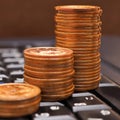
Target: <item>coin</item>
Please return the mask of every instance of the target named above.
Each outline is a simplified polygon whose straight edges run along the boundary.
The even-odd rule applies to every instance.
[[[24,54],[26,58],[28,56],[33,57],[37,57],[35,59],[40,57],[41,58],[55,58],[53,57],[57,58],[66,57],[71,57],[73,53],[73,51],[69,49],[65,48],[55,47],[32,47],[34,48],[29,48],[24,50]]]
[[[13,117],[20,117],[26,115],[32,114],[32,113],[36,112],[39,107],[39,104],[41,100],[41,90],[37,87],[32,85],[26,84],[22,83],[24,84],[16,83],[9,83],[5,84],[1,84],[0,87],[0,102],[1,100],[0,106],[1,108],[0,117],[4,117],[8,118]]]

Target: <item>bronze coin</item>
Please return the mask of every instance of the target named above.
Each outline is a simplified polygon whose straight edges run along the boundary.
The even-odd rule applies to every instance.
[[[94,58],[92,59],[79,59],[74,61],[74,65],[90,65],[97,64],[101,62],[101,59],[99,58]],[[87,57],[87,56],[86,55],[86,57]]]
[[[83,81],[81,82],[88,81],[93,81],[102,77],[101,76],[99,73],[99,75],[88,77],[74,77],[74,81]]]
[[[26,58],[24,59],[25,63],[26,64],[27,64],[31,66],[31,64],[35,65],[33,64],[38,64],[41,65],[39,64],[46,65],[57,65],[70,64],[70,63],[73,64],[74,60],[74,58],[73,58],[66,60],[34,60]]]
[[[27,56],[33,57],[37,57],[34,59],[39,58],[50,58],[48,59],[52,58],[71,57],[73,53],[73,51],[67,48],[53,47],[32,47],[34,48],[29,48],[24,50],[24,54],[25,58]]]
[[[76,79],[74,80],[74,84],[77,85],[77,84],[80,85],[80,84],[83,85],[95,83],[100,81],[101,80],[101,76],[100,76],[95,79],[90,79],[92,80],[87,79],[89,80],[83,79],[82,80]]]
[[[88,78],[91,77],[89,78],[93,77],[100,76],[100,72],[97,72],[93,74],[77,74],[75,71],[74,78],[84,78],[82,79],[87,78]]]
[[[64,41],[73,42],[85,42],[89,43],[93,42],[100,41],[100,38],[99,37],[87,39],[83,38],[76,38],[76,37],[72,39],[72,38],[58,37],[56,35],[56,40]]]
[[[93,65],[85,65],[81,66],[83,65],[77,66],[79,65],[75,66],[74,65],[74,69],[90,69],[95,68],[100,66],[100,64],[95,64]]]
[[[57,25],[69,27],[94,27],[92,26],[98,27],[102,25],[102,22],[92,23],[71,23],[67,22],[69,23],[58,22]]]
[[[56,88],[52,87],[41,87],[42,93],[43,95],[47,95],[48,94],[49,95],[50,94],[63,93],[68,92],[72,87],[73,89],[73,83],[70,84],[70,85],[63,87],[65,86]]]
[[[41,91],[38,87],[32,85],[26,84],[22,83],[24,84],[16,83],[8,83],[6,84],[1,84],[0,87],[0,99],[1,101],[0,106],[1,108],[0,117],[4,117],[8,118],[13,117],[20,117],[26,115],[32,114],[33,113],[39,108],[39,104],[41,100],[41,95],[40,97]]]
[[[89,11],[97,11],[101,9],[99,6],[95,6],[85,5],[65,5],[61,6],[57,6],[54,8],[58,11],[61,11],[59,10],[64,11],[68,11],[72,12],[73,10],[73,12],[80,11],[81,12],[82,11],[86,11],[84,12]]]
[[[56,37],[60,37],[66,39],[78,39],[76,40],[80,39],[82,40],[85,39],[97,39],[101,37],[101,34],[93,35],[83,35],[75,34],[77,35],[73,34],[56,34]]]
[[[57,76],[62,75],[63,75],[71,73],[73,73],[74,70],[72,69],[65,71],[56,71],[52,72],[54,71],[50,72],[45,71],[47,72],[37,71],[35,71],[30,69],[24,68],[25,73],[26,73],[30,74],[29,73],[39,76],[46,75],[47,76],[51,75],[49,76],[57,75],[55,76],[59,75]]]
[[[97,23],[101,21],[102,20],[95,19],[97,20],[85,20],[77,19],[79,20],[75,19],[77,20],[73,19],[75,20],[67,19],[68,20],[61,19],[57,19],[59,18],[55,19],[56,24],[61,23],[68,23],[66,22],[71,23],[81,24],[85,23],[89,24],[87,23],[92,24],[90,23],[94,24],[92,23]]]
[[[67,92],[61,93],[57,93],[50,95],[52,94],[46,95],[42,95],[42,101],[58,101],[66,99],[71,96],[74,91],[74,84],[72,89],[71,87],[71,89]]]
[[[96,20],[100,20],[100,16],[98,13],[98,15],[96,13],[94,16],[94,14],[64,14],[56,13],[55,17],[54,18],[54,19],[59,20],[82,20],[80,21],[85,20],[92,21]],[[91,17],[90,18],[91,15],[93,16]],[[97,15],[96,17],[95,15],[96,15]],[[88,15],[88,16],[87,17],[87,15]]]
[[[33,78],[31,82],[30,80],[25,78],[25,82],[39,87],[42,89],[40,90],[45,89],[52,89],[50,90],[54,89],[65,88],[71,85],[72,83],[73,85],[73,78],[70,79],[66,81],[58,81],[54,82],[56,81],[53,81],[49,82],[51,81],[48,82],[39,80],[39,81]],[[37,82],[36,83],[36,81],[37,81]]]
[[[27,84],[13,83],[8,83],[10,84],[6,83],[8,84],[0,84],[0,100],[5,101],[18,101],[23,100],[30,99],[34,97],[35,97],[41,93],[41,92],[39,88],[35,86]]]
[[[87,51],[98,50],[100,49],[100,46],[91,47],[87,48],[81,47],[83,48],[77,47],[72,47],[64,45],[58,44],[57,42],[56,47],[65,47],[70,49],[74,51],[75,50]]]
[[[72,68],[73,66],[74,61],[70,63],[68,63],[64,64],[66,63],[62,64],[55,64],[53,65],[49,64],[45,65],[41,63],[42,64],[30,63],[32,64],[25,62],[26,65],[36,68],[43,68],[43,67],[47,69],[48,68],[49,69],[50,68],[54,69],[58,68],[56,69],[61,68],[67,68],[71,66]]]
[[[71,70],[71,72],[64,74],[58,74],[54,75],[56,74],[52,74],[44,73],[44,72],[40,74],[40,72],[38,72],[30,70],[27,69],[27,71],[26,69],[24,73],[29,76],[38,78],[45,79],[52,78],[50,79],[59,78],[68,77],[72,77],[74,74],[75,73],[74,70]]]
[[[101,32],[101,28],[95,29],[83,29],[77,28],[79,29],[75,28],[77,29],[69,27],[68,28],[66,27],[58,27],[56,24],[56,31],[61,32],[74,33],[78,32],[79,33],[87,33],[94,34],[92,33],[96,34],[94,33],[100,33]]]
[[[74,67],[75,66],[71,65],[67,67],[62,67],[54,68],[54,69],[50,67],[48,68],[42,67],[38,68],[40,67],[35,67],[31,65],[31,66],[25,64],[24,67],[24,68],[29,69],[35,71],[49,72],[53,72],[57,71],[55,72],[67,71],[74,68]]]
[[[81,92],[91,90],[97,89],[96,88],[100,85],[98,84],[94,85],[92,85],[88,87],[87,85],[87,87],[83,86],[84,87],[80,86],[75,86],[75,91],[77,92]]]
[[[68,41],[67,43],[67,41],[63,42],[60,41],[60,43],[57,39],[56,44],[65,46],[66,47],[70,47],[75,48],[73,47],[78,48],[80,47],[81,48],[85,47],[83,48],[87,47],[85,48],[92,47],[100,46],[100,45],[99,41],[98,43],[86,44],[82,44],[81,42],[81,44],[73,42],[71,45]]]
[[[51,84],[51,81],[54,85],[54,83],[58,84],[56,83],[60,84],[62,81],[62,83],[65,82],[69,82],[67,81],[71,82],[73,79],[74,78],[67,76],[69,77],[57,78],[51,79],[53,78],[43,79],[29,76],[25,74],[24,73],[24,77],[26,82],[30,82],[38,84],[46,83],[47,85],[47,83],[50,84]]]
[[[78,14],[71,13],[67,14],[59,13],[57,11],[56,16],[58,17],[62,17],[70,19],[68,18],[70,18],[74,19],[72,18],[77,19],[82,19],[80,18],[85,19],[92,19],[101,18],[99,17],[103,14],[99,13],[95,14],[90,14],[88,13],[84,14],[76,13]]]

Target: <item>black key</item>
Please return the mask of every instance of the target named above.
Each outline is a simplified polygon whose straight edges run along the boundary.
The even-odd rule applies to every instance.
[[[8,76],[4,74],[0,74],[0,84],[11,82]]]
[[[3,61],[5,65],[13,63],[16,64],[23,64],[24,62],[24,58],[5,58]]]
[[[6,67],[6,68],[8,71],[9,72],[16,70],[23,70],[24,66],[24,64],[8,64]]]
[[[5,68],[1,67],[0,68],[0,74],[6,74],[7,72]]]
[[[40,102],[40,107],[47,106],[54,106],[55,105],[64,106],[62,103],[58,102]]]
[[[23,117],[15,118],[0,118],[0,120],[30,120],[30,117],[28,115],[27,117]]]
[[[99,87],[108,86],[116,86],[116,84],[114,82],[104,75],[102,75],[102,77],[100,81]]]
[[[54,106],[46,106],[40,107],[40,108],[37,113],[34,114],[32,120],[77,120],[73,114],[71,113],[69,109],[68,109],[64,106],[56,105],[52,105]]]
[[[2,53],[1,56],[3,58],[15,58],[22,57],[22,53],[17,52],[13,52],[9,53],[10,52],[6,53]]]
[[[0,48],[0,54],[5,53],[14,53],[20,51],[16,48]]]
[[[23,75],[24,71],[22,70],[18,70],[10,72],[10,78],[12,81],[23,78]]]
[[[95,96],[92,94],[87,92],[85,93],[74,93],[71,98],[70,98],[66,100],[66,104],[70,107],[73,112],[83,111],[88,110],[101,109],[110,108],[108,106]]]
[[[100,87],[95,90],[98,95],[104,100],[105,100],[106,103],[110,105],[110,106],[116,110],[117,110],[118,113],[120,113],[120,87],[114,86],[108,86],[106,87]]]
[[[79,120],[120,120],[120,116],[111,110],[109,109],[103,109],[99,110],[95,110],[87,111],[83,111],[77,112],[77,117],[78,115]]]

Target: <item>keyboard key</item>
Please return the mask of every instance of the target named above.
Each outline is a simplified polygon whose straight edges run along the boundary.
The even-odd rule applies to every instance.
[[[116,86],[108,86],[106,87],[100,87],[95,90],[96,92],[101,98],[105,100],[107,104],[108,104],[113,108],[116,110],[117,110],[118,113],[120,113],[120,88]]]
[[[0,74],[0,84],[7,83],[11,82],[8,76],[4,74]]]
[[[1,67],[0,68],[0,74],[6,74],[7,72],[5,68]]]
[[[51,105],[53,106],[48,106],[40,107],[40,108],[37,113],[36,112],[33,116],[33,119],[31,120],[77,120],[74,115],[70,112],[71,111],[64,106],[58,105]]]
[[[5,53],[14,53],[20,51],[16,48],[0,48],[0,54]]]
[[[73,112],[83,111],[90,110],[101,109],[110,108],[108,106],[95,96],[92,94],[87,92],[85,93],[74,93],[72,97],[66,100],[66,104],[70,107]]]
[[[21,78],[23,79],[23,76],[24,71],[22,70],[16,70],[11,72],[10,73],[10,79],[13,81],[18,79],[22,79]]]
[[[11,72],[17,70],[23,70],[24,66],[24,64],[8,64],[6,67],[6,70],[7,68],[8,72]]]
[[[15,53],[11,52],[13,53],[2,53],[1,56],[3,58],[15,58],[22,57],[22,54],[18,52],[13,52]]]
[[[109,109],[100,109],[98,110],[84,111],[77,112],[77,117],[78,115],[79,120],[120,120],[120,116],[111,110]]]
[[[6,58],[2,61],[7,65],[8,64],[14,63],[15,64],[23,64],[24,62],[24,58]]]
[[[28,115],[27,117],[15,118],[0,118],[0,120],[31,120]]]

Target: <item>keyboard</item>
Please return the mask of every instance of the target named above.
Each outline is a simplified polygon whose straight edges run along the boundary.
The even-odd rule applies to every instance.
[[[102,77],[99,86],[97,89],[89,91],[73,93],[72,96],[62,101],[52,102],[41,102],[39,108],[39,110],[32,114],[27,116],[25,116],[18,118],[0,118],[0,120],[120,120],[120,86],[107,75],[103,72],[105,71],[103,69],[101,75]],[[40,40],[32,41],[27,40],[23,42],[14,40],[2,41],[0,41],[0,84],[7,83],[23,83],[24,81],[23,75],[24,71],[24,61],[23,50],[29,47],[33,47],[37,46],[41,47],[46,46],[54,46],[54,41],[55,40],[52,39],[48,40]],[[108,64],[106,62],[102,61],[102,69],[103,67]]]

